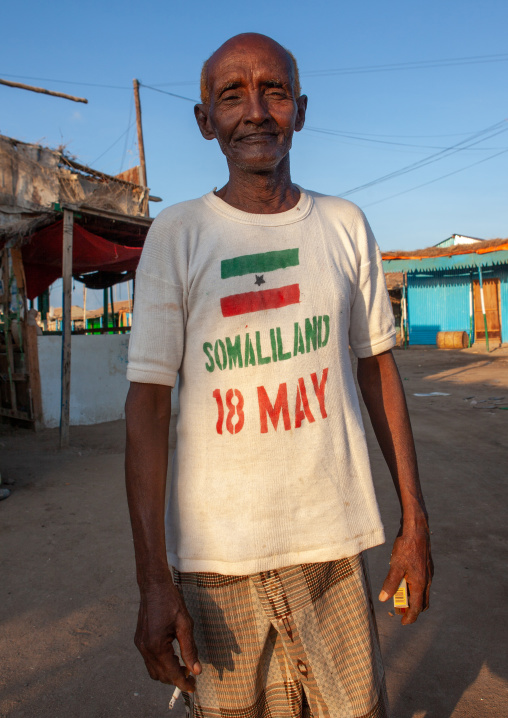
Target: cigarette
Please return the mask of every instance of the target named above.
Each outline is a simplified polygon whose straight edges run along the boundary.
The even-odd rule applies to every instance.
[[[175,704],[181,693],[181,690],[177,687],[176,687],[170,700],[168,706],[169,710],[172,710]]]
[[[173,693],[168,705],[168,709],[171,710],[173,709],[178,699],[182,692],[178,687],[176,687]],[[187,674],[190,675],[194,675],[191,673]]]

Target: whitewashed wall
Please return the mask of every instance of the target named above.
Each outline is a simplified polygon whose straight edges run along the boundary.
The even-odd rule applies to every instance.
[[[71,425],[86,425],[124,419],[124,406],[129,384],[126,378],[127,359],[129,335],[78,335],[72,337],[70,421]],[[61,356],[62,340],[61,336],[38,336],[38,344],[43,416],[42,425],[47,428],[57,427],[60,423],[61,382]],[[173,414],[178,412],[177,386],[173,392],[172,409]]]
[[[72,338],[70,421],[71,425],[84,425],[116,420],[124,417],[124,405],[128,387],[128,383],[125,376],[127,363],[128,336],[120,335],[79,335]],[[60,420],[61,385],[61,362],[62,340],[61,336],[38,336],[39,363],[41,382],[43,425],[48,428],[59,426]]]

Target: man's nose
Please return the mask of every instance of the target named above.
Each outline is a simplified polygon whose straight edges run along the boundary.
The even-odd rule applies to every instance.
[[[267,104],[262,94],[256,91],[248,94],[243,121],[247,123],[250,122],[256,124],[261,124],[267,120],[270,116]]]

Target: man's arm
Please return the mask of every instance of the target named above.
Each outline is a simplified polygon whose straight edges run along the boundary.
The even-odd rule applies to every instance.
[[[402,382],[391,351],[374,356],[358,359],[358,382],[379,444],[392,476],[401,507],[401,528],[395,541],[390,563],[390,569],[379,596],[380,600],[384,601],[393,596],[404,576],[409,584],[410,596],[410,606],[401,621],[403,625],[415,622],[421,611],[428,608],[430,586],[433,573],[428,522],[428,518],[420,485],[415,448]]]
[[[168,459],[168,439],[171,410],[171,387],[133,382],[130,387],[126,404],[127,441],[126,446],[126,485],[134,542],[138,585],[140,590],[140,604],[135,642],[144,659],[150,676],[155,680],[176,685],[184,691],[193,691],[195,687],[193,677],[188,677],[175,654],[172,643],[174,639],[178,640],[187,671],[197,675],[201,672],[197,651],[192,632],[193,624],[181,594],[173,583],[166,555],[164,523],[165,490]]]

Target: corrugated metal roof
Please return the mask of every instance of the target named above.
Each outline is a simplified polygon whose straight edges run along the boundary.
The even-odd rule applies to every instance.
[[[447,247],[429,247],[421,250],[401,251],[388,251],[382,252],[383,259],[419,259],[435,257],[449,257],[447,256],[475,253],[482,254],[508,249],[508,238],[499,238],[497,239],[485,240],[481,242],[463,245],[455,245]]]
[[[398,272],[411,272],[434,271],[491,266],[508,264],[508,250],[501,250],[487,253],[478,253],[456,254],[449,256],[419,258],[397,259],[383,259],[383,268],[385,273]]]

